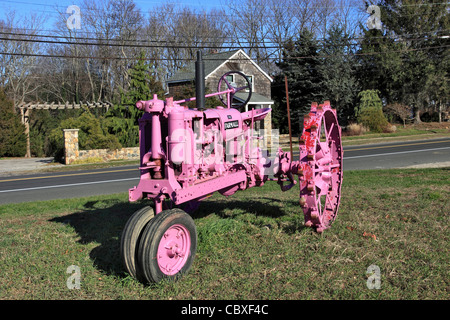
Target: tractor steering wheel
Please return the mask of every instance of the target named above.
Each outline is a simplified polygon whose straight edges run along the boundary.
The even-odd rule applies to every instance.
[[[224,91],[221,87],[224,82],[227,88],[225,90],[234,90],[230,94],[230,104],[232,104],[233,98],[236,93],[243,90],[248,90],[248,95],[245,101],[239,104],[234,106],[234,108],[241,108],[247,104],[250,100],[252,93],[252,87],[250,82],[247,76],[245,76],[242,72],[236,71],[231,71],[226,73],[219,79],[218,86],[218,92]],[[230,82],[226,79],[228,75],[233,75],[235,74],[241,76],[246,81],[246,85],[241,87],[237,87],[237,86],[234,82]],[[219,95],[219,98],[224,105],[228,106],[227,96],[223,97],[223,95]]]

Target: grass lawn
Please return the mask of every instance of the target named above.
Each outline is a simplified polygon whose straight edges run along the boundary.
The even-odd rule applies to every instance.
[[[319,234],[303,226],[303,215],[298,204],[298,188],[282,193],[276,183],[270,182],[263,187],[246,190],[227,198],[217,194],[203,202],[194,217],[198,231],[199,246],[191,272],[176,283],[163,282],[156,285],[144,285],[124,273],[119,257],[119,248],[121,232],[129,216],[145,203],[129,204],[126,193],[86,198],[6,205],[0,206],[0,299],[264,299],[449,299],[449,260],[450,168],[433,169],[345,171],[340,212],[331,229]],[[70,275],[66,271],[70,265],[79,266],[81,273],[81,288],[69,290],[66,283]],[[366,270],[372,265],[379,266],[381,289],[369,289],[367,285],[370,276]]]
[[[376,143],[384,143],[401,141],[422,140],[429,139],[446,138],[450,136],[450,122],[444,122],[440,123],[434,122],[424,122],[421,124],[409,124],[404,127],[401,125],[396,125],[397,129],[395,132],[389,133],[377,133],[367,132],[361,135],[348,136],[344,129],[343,131],[342,142],[344,146],[358,145]],[[282,148],[288,150],[289,144],[289,134],[281,134],[279,138],[279,143]],[[298,136],[294,135],[292,138],[293,146],[298,147]]]

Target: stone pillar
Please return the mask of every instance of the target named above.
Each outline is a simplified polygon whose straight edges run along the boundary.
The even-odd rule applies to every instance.
[[[24,133],[25,133],[27,145],[26,146],[26,153],[25,157],[29,158],[31,157],[30,140],[30,131],[29,122],[30,124],[29,110],[28,108],[20,107],[21,117],[21,122],[25,125],[25,129]]]
[[[79,155],[79,151],[78,134],[79,129],[63,129],[64,141],[64,146],[65,164],[67,165],[72,163],[77,159]]]

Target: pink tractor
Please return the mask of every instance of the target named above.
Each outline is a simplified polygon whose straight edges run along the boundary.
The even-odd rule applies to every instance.
[[[190,215],[197,207],[200,201],[217,191],[223,195],[230,196],[237,191],[263,185],[267,180],[277,180],[284,192],[298,183],[294,176],[298,176],[300,191],[299,203],[305,217],[305,225],[321,232],[329,227],[336,217],[340,201],[343,167],[343,154],[341,142],[341,130],[337,121],[336,110],[332,109],[328,101],[323,104],[312,103],[310,114],[304,116],[303,130],[299,145],[299,159],[294,161],[292,152],[284,152],[279,148],[270,156],[260,145],[262,137],[257,135],[255,123],[263,119],[272,109],[255,109],[245,112],[238,111],[251,99],[251,84],[245,75],[237,71],[231,71],[222,76],[218,84],[218,92],[205,95],[204,69],[200,51],[196,63],[196,98],[178,101],[168,98],[164,101],[154,96],[153,100],[137,102],[136,107],[145,112],[139,122],[140,162],[140,183],[129,191],[129,201],[134,202],[143,199],[152,199],[154,205],[144,207],[133,214],[125,225],[122,235],[120,248],[122,261],[128,273],[142,282],[153,283],[165,278],[176,279],[189,270],[193,262],[197,246],[197,234],[194,222]],[[224,105],[205,110],[205,98],[218,96]],[[247,92],[247,99],[239,105],[233,105],[233,97],[238,92]],[[240,80],[241,86],[228,82],[226,77],[231,73]],[[196,108],[190,109],[182,105],[196,99]]]

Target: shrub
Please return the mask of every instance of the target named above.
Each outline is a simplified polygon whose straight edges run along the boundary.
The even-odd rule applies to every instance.
[[[26,145],[25,126],[21,122],[20,118],[14,111],[13,106],[13,102],[7,98],[3,90],[0,90],[0,156],[9,156],[14,157],[18,156],[23,157],[26,153]]]
[[[377,90],[366,90],[359,93],[360,102],[355,110],[355,114],[359,123],[368,128],[373,132],[377,132],[380,133],[384,131],[389,124],[383,112],[381,99],[379,98]]]
[[[112,116],[108,113],[102,121],[102,125],[103,131],[115,136],[123,147],[134,147],[139,145],[139,126],[134,124],[134,120],[118,116]]]
[[[49,137],[49,142],[54,151],[55,160],[61,161],[64,154],[64,146],[63,129],[79,129],[78,135],[79,143],[79,148],[83,150],[100,149],[119,149],[123,147],[115,136],[103,131],[99,120],[89,112],[85,112],[80,116],[76,118],[71,118],[61,121],[60,126],[52,131]]]
[[[367,131],[368,130],[361,125],[362,124],[352,123],[347,126],[345,133],[348,136],[356,136],[361,135]]]
[[[358,122],[364,126],[370,129],[370,131],[380,133],[385,131],[388,126],[390,127],[390,125],[384,115],[381,109],[372,108],[368,108],[370,109],[363,110],[358,118]]]
[[[386,133],[395,133],[397,131],[397,127],[394,125],[389,124],[384,128],[383,132]]]

